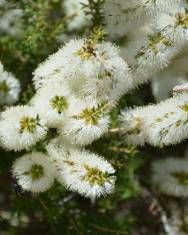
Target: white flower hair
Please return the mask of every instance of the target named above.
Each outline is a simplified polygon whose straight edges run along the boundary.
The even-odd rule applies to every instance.
[[[105,160],[97,155],[84,150],[74,149],[68,149],[53,145],[48,147],[48,152],[51,156],[56,165],[58,169],[58,173],[57,180],[61,183],[65,185],[69,190],[75,191],[84,196],[92,199],[93,200],[98,197],[108,194],[112,192],[114,188],[115,178],[113,175],[115,172],[114,168]]]
[[[69,113],[75,109],[79,102],[72,96],[68,88],[65,85],[57,83],[51,84],[49,84],[40,89],[32,99],[30,103],[32,105],[37,109],[42,118],[46,120],[46,124],[48,127],[55,128],[61,126],[66,119],[66,117]]]
[[[81,145],[86,145],[90,144],[95,140],[99,138],[105,133],[108,131],[108,127],[110,122],[110,119],[108,114],[109,110],[109,104],[105,102],[98,105],[93,105],[87,104],[87,102],[83,103],[83,106],[79,108],[75,109],[73,111],[70,115],[65,124],[60,130],[59,132],[62,136],[63,139],[63,137],[69,140],[72,144]]]
[[[33,193],[40,193],[45,191],[49,189],[52,185],[54,181],[55,173],[55,171],[47,155],[38,152],[34,152],[25,155],[17,159],[16,160],[13,165],[12,169],[13,175],[16,179],[19,186],[20,185],[23,189],[23,190],[32,192]]]
[[[47,132],[47,128],[45,124],[45,122],[40,116],[37,111],[34,107],[26,106],[18,106],[16,107],[12,107],[7,109],[3,112],[1,113],[0,126],[0,137],[3,147],[9,150],[19,151],[24,149],[28,149],[44,138]]]

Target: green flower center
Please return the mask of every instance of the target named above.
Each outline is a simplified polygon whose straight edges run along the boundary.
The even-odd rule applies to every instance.
[[[55,96],[55,97],[51,99],[50,103],[53,109],[54,109],[59,113],[61,113],[66,110],[68,106],[67,99],[63,96]]]
[[[0,91],[4,93],[5,94],[7,94],[9,92],[9,88],[6,82],[7,81],[4,81],[0,82]]]
[[[185,14],[178,13],[176,16],[177,20],[176,25],[179,25],[183,27],[184,28],[188,28],[188,15],[187,10]]]
[[[181,171],[183,172],[176,172],[171,174],[172,176],[176,178],[179,184],[182,185],[187,186],[188,184],[188,173]]]
[[[80,119],[84,119],[87,124],[93,125],[97,125],[100,118],[104,116],[107,112],[109,107],[108,102],[105,101],[103,102],[96,107],[88,108],[85,109],[77,116],[74,118]]]
[[[162,44],[166,46],[168,46],[172,45],[172,43],[169,39],[165,38],[160,32],[152,35],[148,35],[149,41],[148,47],[156,54],[160,51],[159,50],[157,46],[160,44]],[[138,58],[144,55],[145,53],[145,47],[142,47],[138,53],[136,54],[135,58]]]
[[[35,165],[32,165],[31,169],[23,174],[28,175],[30,175],[32,179],[33,180],[37,180],[41,178],[44,174],[44,170],[43,166],[37,164],[33,164]]]
[[[183,111],[188,112],[188,104],[185,104],[179,107],[183,110]]]
[[[84,46],[83,44],[83,47],[79,50],[76,52],[76,55],[80,56],[83,60],[87,60],[91,58],[91,57],[95,57],[96,55],[97,44],[92,41],[93,40],[88,40]]]
[[[20,131],[23,132],[29,132],[33,133],[35,130],[37,126],[38,124],[39,126],[39,118],[37,117],[38,118],[23,117],[22,117],[20,121]]]
[[[98,120],[100,117],[101,116],[96,113],[92,111],[94,110],[87,108],[86,109],[82,111],[79,115],[79,119],[84,119],[86,123],[92,125],[96,125],[98,124]]]
[[[143,123],[143,121],[140,117],[136,117],[134,120],[134,124],[135,124],[134,128],[128,131],[127,134],[132,135],[133,134],[134,135],[135,134],[136,135],[141,133],[141,127]]]
[[[105,182],[110,182],[114,177],[115,176],[110,176],[108,173],[104,172],[103,172],[99,169],[97,167],[93,167],[93,168],[86,165],[85,168],[87,171],[86,175],[83,178],[83,180],[87,181],[92,185],[97,185],[101,186],[105,184]]]

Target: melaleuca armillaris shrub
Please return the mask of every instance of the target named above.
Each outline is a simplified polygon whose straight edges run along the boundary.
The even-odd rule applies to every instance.
[[[188,2],[184,0],[70,0],[40,0],[34,1],[13,0],[0,2],[0,142],[1,150],[0,171],[8,184],[8,191],[1,193],[9,199],[0,214],[0,234],[8,231],[11,234],[33,234],[45,231],[46,234],[130,234],[159,235],[163,234],[176,235],[187,234],[186,202],[188,194],[188,173],[186,143],[188,136],[188,90],[187,86],[188,74],[187,60],[188,56],[187,44],[188,40]],[[1,227],[6,220],[6,227]],[[10,184],[10,178],[14,183]]]

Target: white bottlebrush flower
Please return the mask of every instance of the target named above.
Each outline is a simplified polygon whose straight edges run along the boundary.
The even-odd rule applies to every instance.
[[[157,15],[167,8],[173,3],[174,3],[174,0],[159,0],[155,1],[151,0],[114,0],[107,0],[109,1],[105,1],[103,8],[106,26],[107,32],[109,33],[111,37],[116,38],[124,35],[132,31],[136,28],[144,25],[148,21],[153,21]]]
[[[152,177],[153,181],[163,193],[169,195],[179,197],[187,197],[188,195],[188,160],[187,158],[181,159],[172,158],[168,158],[164,160],[156,161],[153,165],[153,175]]]
[[[83,8],[83,4],[88,4],[88,0],[67,0],[63,1],[63,8],[65,12],[66,16],[70,18],[68,21],[68,25],[67,26],[69,31],[77,31],[83,28],[84,27],[89,25],[89,16],[86,15]]]
[[[171,145],[179,143],[188,138],[188,122],[187,118],[188,110],[188,93],[183,93],[177,95],[158,104],[139,108],[123,114],[121,118],[122,122],[122,126],[124,135],[126,137],[125,140],[132,144],[137,145],[143,144],[146,142],[152,145],[162,147],[166,145]],[[141,116],[143,124],[139,126],[140,130],[139,130],[138,134],[136,133],[137,129],[137,123],[134,118],[131,120],[130,116],[137,117],[138,113],[140,118]],[[142,137],[143,132],[146,139],[140,139],[139,135]],[[136,128],[131,129],[132,126]]]
[[[13,175],[16,179],[18,183],[23,189],[23,190],[30,191],[34,193],[40,193],[45,191],[49,189],[52,185],[54,181],[54,178],[55,174],[54,169],[50,161],[48,156],[42,153],[36,152],[34,153],[30,153],[23,156],[15,161],[12,168]]]
[[[58,181],[63,184],[69,189],[77,192],[84,196],[89,198],[94,199],[112,192],[114,188],[115,178],[113,175],[115,171],[113,167],[105,160],[97,155],[84,150],[68,149],[70,150],[58,149],[55,154],[56,159],[59,159],[58,172]],[[48,153],[54,155],[54,150]]]
[[[70,93],[66,86],[63,85],[58,83],[53,83],[55,84],[51,84],[47,85],[39,90],[35,96],[31,101],[31,104],[35,106],[42,118],[46,120],[46,125],[49,127],[57,127],[61,125],[65,120],[67,113],[69,113],[69,110],[74,110],[75,106],[77,105],[76,100]]]
[[[8,108],[8,109],[1,113],[0,128],[0,137],[3,147],[9,150],[12,150],[19,151],[24,149],[28,149],[39,141],[44,138],[47,132],[47,129],[45,125],[45,122],[40,116],[35,108],[28,106],[16,106],[18,107],[14,107]]]
[[[126,143],[133,145],[144,145],[147,141],[148,143],[148,136],[150,132],[151,127],[150,126],[153,121],[153,120],[157,120],[158,116],[162,116],[166,114],[165,108],[162,107],[165,105],[158,106],[160,105],[149,105],[147,106],[134,108],[132,109],[127,109],[127,108],[122,112],[120,116],[121,128],[122,136],[124,139]]]
[[[163,147],[165,145],[170,145],[179,143],[186,139],[187,139],[188,135],[187,136],[188,130],[188,122],[187,118],[188,110],[188,93],[184,93],[175,96],[172,98],[160,103],[156,106],[154,106],[156,110],[154,111],[155,115],[148,123],[148,132],[147,130],[148,138],[148,143],[153,144],[151,145]]]
[[[4,70],[2,63],[0,61],[0,103],[1,105],[6,104],[8,105],[13,104],[18,100],[18,98],[20,91],[20,84],[18,80],[10,73]]]
[[[188,40],[188,4],[186,3],[181,2],[177,4],[173,4],[164,14],[160,16],[157,22],[158,26],[157,26],[160,31],[161,29],[161,33],[170,39],[176,42],[176,43],[183,44],[187,42]]]
[[[81,39],[77,40],[72,40],[56,53],[48,58],[48,60],[40,65],[34,72],[34,82],[36,89],[51,81],[57,80],[65,82],[74,94],[82,98],[86,96],[95,98],[101,101],[106,100],[116,100],[132,86],[132,80],[130,76],[129,69],[126,63],[119,55],[119,51],[116,46],[112,45],[111,43],[103,42],[98,44],[86,39]]]
[[[109,121],[110,123],[109,114],[108,116],[109,108],[109,104],[105,102],[98,105],[92,105],[85,102],[82,107],[76,107],[69,115],[69,119],[68,117],[67,121],[60,131],[61,135],[68,140],[73,144],[80,145],[86,145],[90,144],[95,140],[96,140],[102,136],[102,135],[108,131]],[[81,100],[80,103],[81,105]]]
[[[173,41],[172,41],[168,39],[159,32],[153,32],[153,33],[146,36],[145,40],[140,47],[136,50],[134,55],[133,56],[134,60],[132,63],[132,67],[135,85],[138,85],[149,80],[151,77],[152,79],[153,74],[164,69],[171,61],[177,54],[181,48],[176,46]]]

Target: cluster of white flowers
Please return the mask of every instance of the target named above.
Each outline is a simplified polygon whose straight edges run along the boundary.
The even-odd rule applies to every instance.
[[[20,84],[18,80],[13,76],[13,74],[8,72],[4,70],[4,68],[0,60],[0,105],[10,105],[15,103],[18,99],[20,91]]]
[[[13,151],[28,151],[25,155],[15,161],[12,171],[19,185],[25,190],[35,193],[43,192],[50,188],[56,180],[67,188],[93,200],[98,197],[113,192],[115,182],[114,169],[108,162],[101,157],[84,149],[87,146],[107,132],[110,124],[110,112],[122,96],[130,90],[152,78],[152,89],[157,100],[161,100],[167,97],[173,86],[187,82],[188,69],[187,64],[188,53],[186,46],[188,39],[188,2],[183,0],[107,0],[102,7],[106,24],[106,29],[113,40],[125,40],[120,52],[116,46],[109,42],[99,42],[86,38],[74,39],[70,41],[39,65],[33,73],[33,81],[36,93],[27,105],[8,108],[0,115],[0,143],[3,148]],[[156,146],[162,147],[166,145],[176,144],[188,138],[188,94],[186,85],[174,88],[174,96],[156,105],[152,105],[125,110],[120,117],[123,136],[127,144],[140,145],[147,143]],[[68,22],[68,34],[76,31],[80,31],[89,24],[90,18],[84,14],[83,5],[88,4],[88,0],[66,0],[62,2]],[[0,103],[5,104],[12,104],[17,100],[20,89],[18,81],[10,74],[5,72],[0,63]],[[175,183],[182,175],[176,174],[176,167],[183,167],[183,162],[174,159],[167,170],[168,160],[162,168],[156,164],[155,169],[156,173],[155,182],[159,181],[161,176],[166,177]],[[46,145],[43,153],[33,151],[38,144]],[[161,187],[173,192],[173,186],[166,187],[165,182]],[[179,187],[174,193],[182,193],[183,189]]]
[[[162,102],[156,105],[150,105],[145,107],[141,107],[131,110],[126,110],[122,113],[121,118],[121,124],[125,140],[130,144],[139,145],[143,145],[146,143],[156,146],[162,147],[166,145],[176,144],[179,143],[188,137],[188,121],[187,117],[188,113],[188,92],[183,90],[183,92],[177,93],[173,97]]]
[[[19,185],[25,190],[35,193],[43,192],[51,187],[55,179],[72,191],[76,191],[85,196],[93,200],[98,197],[109,193],[113,191],[115,182],[114,169],[108,162],[101,157],[95,154],[82,149],[82,147],[90,144],[107,132],[110,122],[110,118],[109,113],[122,94],[128,91],[132,85],[132,81],[127,63],[119,56],[118,48],[110,43],[105,42],[97,43],[88,39],[80,39],[71,41],[52,55],[34,71],[34,76],[33,81],[37,92],[27,105],[8,108],[1,114],[0,125],[0,135],[1,145],[8,150],[20,151],[23,150],[31,151],[15,161],[12,171]],[[32,152],[34,146],[45,142],[46,154],[38,152]],[[47,137],[54,133],[55,131],[55,138]]]
[[[159,0],[155,1],[151,0],[130,0],[126,1],[120,0],[112,1],[114,0],[107,0],[104,5],[104,15],[106,19],[106,28],[108,33],[114,38],[119,38],[117,37],[125,38],[126,43],[122,47],[122,56],[127,60],[132,70],[135,87],[155,77],[154,74],[159,72],[169,65],[172,61],[186,46],[188,38],[187,34],[188,30],[188,3],[183,0]]]

